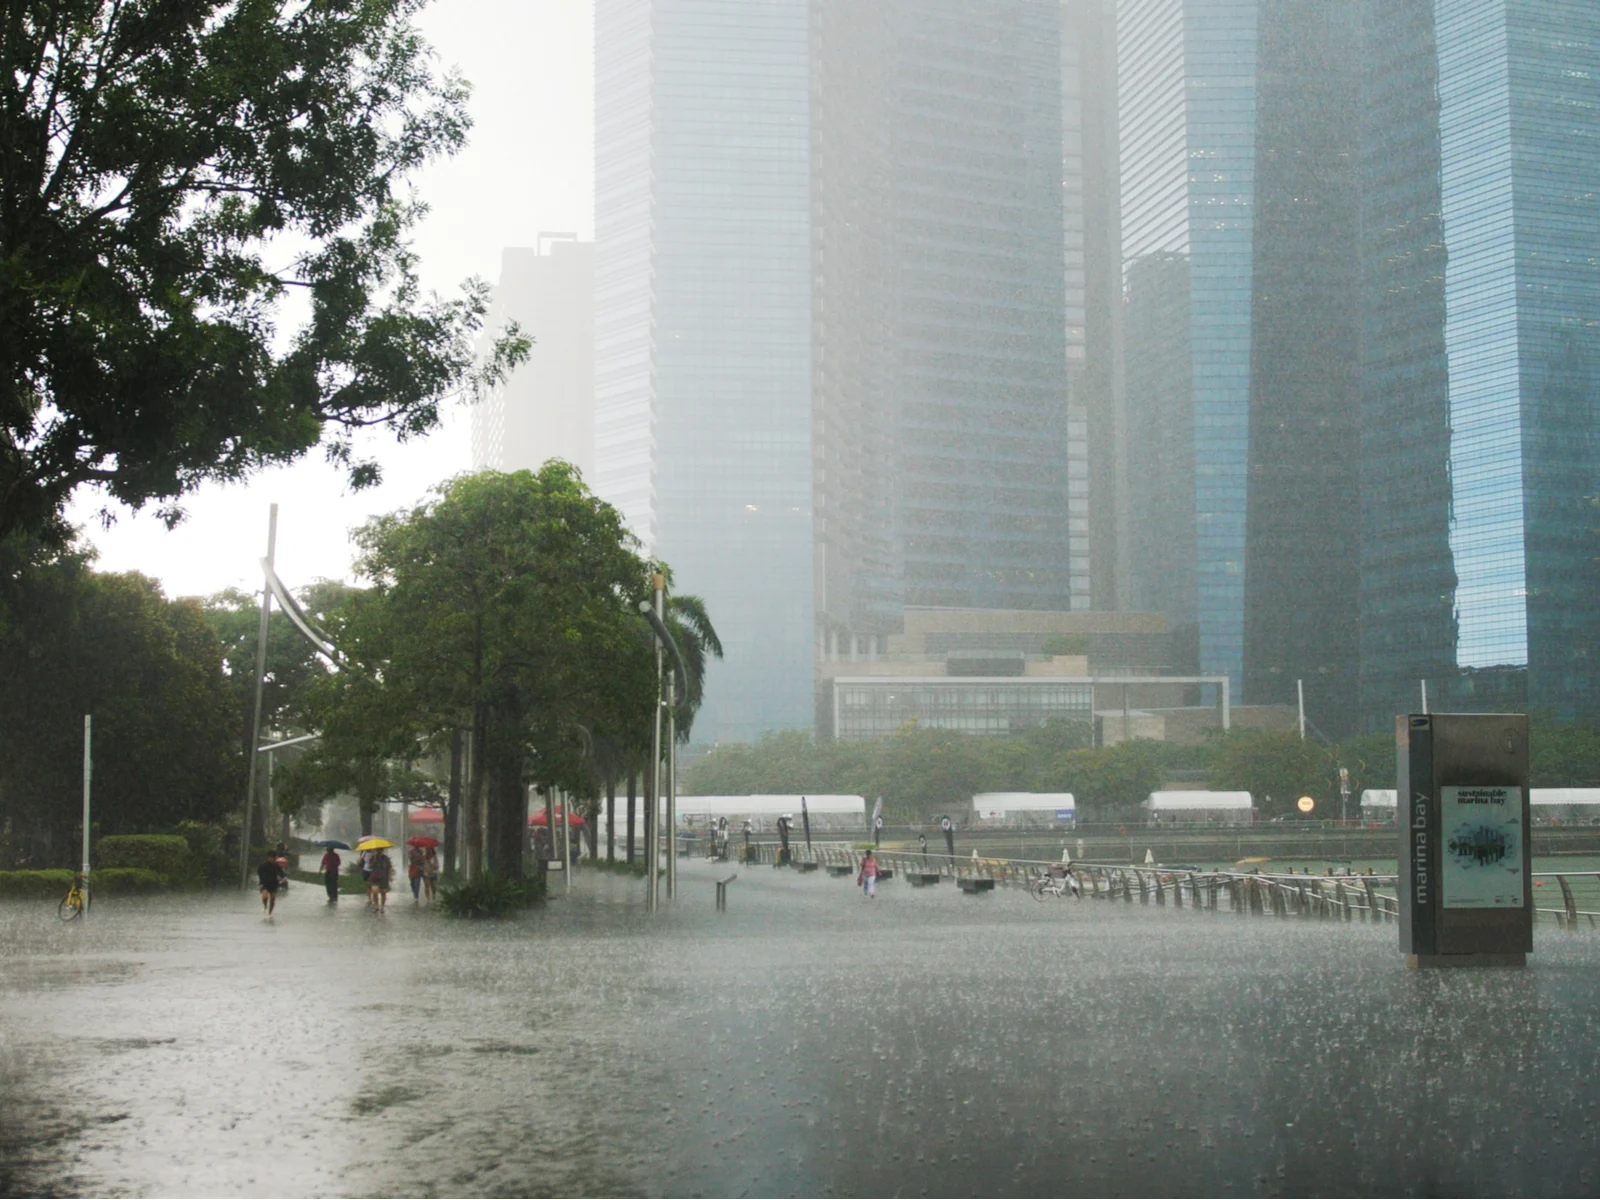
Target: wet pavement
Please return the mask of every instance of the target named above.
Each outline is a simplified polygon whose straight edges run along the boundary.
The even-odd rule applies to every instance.
[[[712,880],[728,869],[686,864],[677,909],[647,919],[634,881],[592,874],[541,910],[507,922],[445,922],[400,896],[382,919],[298,885],[269,924],[249,896],[104,900],[85,923],[62,926],[44,903],[0,902],[0,1191],[8,1194],[353,1195],[1593,1194],[1599,1182],[1600,936],[1539,929],[1532,966],[1522,971],[1406,973],[1392,926],[1289,921],[996,894],[977,898],[890,881],[870,903],[846,880],[759,868],[740,871],[725,915],[714,912]]]

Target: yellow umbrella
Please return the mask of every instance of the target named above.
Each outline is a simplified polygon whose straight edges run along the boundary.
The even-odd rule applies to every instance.
[[[385,839],[376,837],[369,837],[359,841],[355,847],[356,851],[362,851],[393,848],[395,844]]]

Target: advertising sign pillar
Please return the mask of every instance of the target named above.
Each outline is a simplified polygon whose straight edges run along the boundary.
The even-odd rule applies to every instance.
[[[1528,723],[1525,714],[1423,714],[1396,717],[1398,823],[1400,838],[1400,946],[1409,966],[1521,966],[1532,948],[1533,900],[1528,778]]]

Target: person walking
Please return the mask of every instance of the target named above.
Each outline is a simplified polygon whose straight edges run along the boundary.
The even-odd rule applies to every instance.
[[[863,888],[865,897],[869,899],[875,898],[875,889],[879,868],[872,850],[868,849],[862,860],[857,880],[858,885]]]
[[[434,903],[437,898],[437,887],[440,867],[437,853],[435,847],[429,846],[425,852],[423,866],[423,877],[425,892],[430,904]]]
[[[381,912],[386,911],[386,903],[393,872],[393,863],[385,851],[379,849],[373,857],[369,878],[369,898],[375,911]]]
[[[360,874],[364,883],[370,883],[370,876],[372,864],[375,856],[375,852],[369,849],[361,852],[360,863]]]
[[[269,853],[258,868],[258,879],[263,909],[269,917],[274,913],[277,894],[284,879],[284,869],[273,854]]]
[[[412,846],[408,852],[408,878],[413,897],[414,904],[419,903],[421,894],[423,870],[423,855],[421,847]]]
[[[333,847],[328,846],[321,860],[320,866],[323,873],[328,902],[337,903],[339,892],[338,876],[342,864],[342,860]]]

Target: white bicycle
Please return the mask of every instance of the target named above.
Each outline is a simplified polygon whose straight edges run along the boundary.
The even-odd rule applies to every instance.
[[[1069,870],[1060,874],[1050,874],[1035,880],[1029,887],[1030,892],[1036,900],[1042,902],[1047,895],[1060,899],[1069,894],[1077,898],[1081,898],[1081,887],[1074,873]]]

